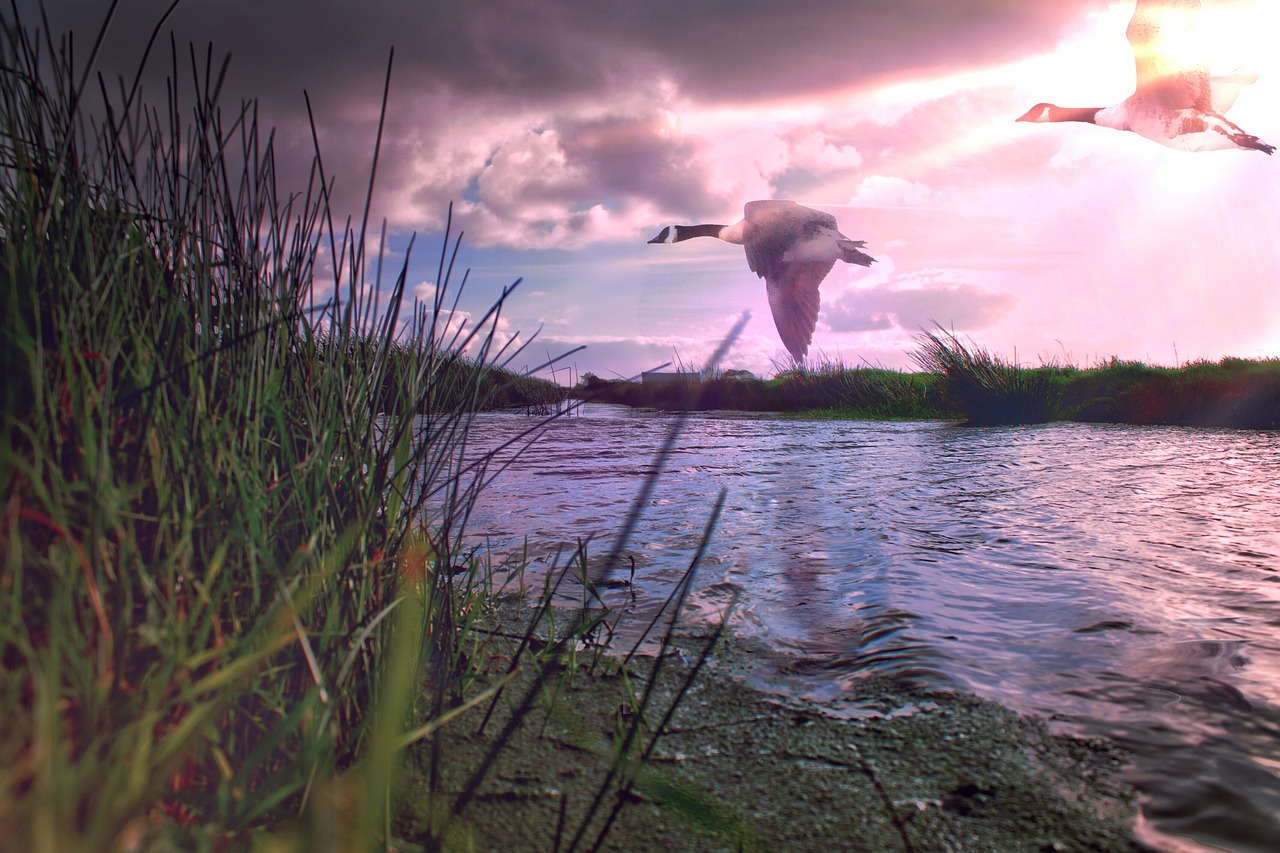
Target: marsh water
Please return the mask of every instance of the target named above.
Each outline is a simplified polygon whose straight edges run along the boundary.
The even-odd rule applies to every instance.
[[[698,573],[686,618],[714,620],[734,601],[731,626],[769,649],[755,676],[776,689],[827,702],[838,713],[857,714],[857,679],[876,672],[936,687],[968,690],[1020,711],[1048,717],[1060,731],[1111,738],[1133,753],[1128,779],[1145,795],[1144,816],[1160,833],[1229,851],[1280,850],[1280,435],[1260,432],[1066,424],[976,429],[947,424],[797,420],[727,414],[689,417],[628,543],[621,572],[609,600],[644,623],[688,568],[720,490],[728,498]],[[552,422],[533,445],[504,457],[511,466],[484,491],[468,527],[470,542],[487,545],[498,563],[522,553],[532,561],[524,579],[535,582],[557,552],[591,536],[590,555],[602,557],[676,420],[672,416],[588,405],[581,415]],[[492,413],[475,419],[471,452],[492,448],[532,426],[528,416]]]

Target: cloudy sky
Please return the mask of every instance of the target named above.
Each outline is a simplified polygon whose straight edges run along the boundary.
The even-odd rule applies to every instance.
[[[712,240],[657,246],[645,242],[668,223],[734,222],[751,199],[786,198],[826,210],[879,261],[871,270],[839,264],[823,285],[823,306],[810,357],[907,368],[918,330],[934,321],[1018,362],[1069,361],[1083,366],[1114,355],[1166,364],[1197,358],[1280,355],[1280,157],[1240,151],[1181,154],[1132,135],[1084,125],[1034,125],[1012,121],[1039,100],[1070,106],[1110,106],[1133,91],[1133,61],[1123,34],[1134,3],[1099,0],[704,0],[462,0],[354,3],[349,0],[185,0],[168,22],[180,42],[232,53],[228,97],[256,96],[278,133],[280,152],[299,166],[285,181],[301,189],[310,152],[303,91],[311,96],[327,165],[338,181],[340,206],[362,202],[388,53],[396,51],[375,215],[386,217],[397,251],[417,232],[409,273],[417,293],[430,294],[447,205],[465,233],[460,262],[472,271],[461,306],[477,315],[516,278],[524,279],[504,311],[503,333],[534,336],[529,362],[586,344],[566,365],[603,376],[630,375],[673,359],[699,366],[743,310],[753,317],[725,365],[768,375],[786,356],[771,321],[763,283],[749,271],[741,248]],[[1263,75],[1241,97],[1230,118],[1253,134],[1280,145],[1280,53],[1271,49],[1280,25],[1280,4],[1263,0],[1205,0],[1205,43],[1223,73],[1242,68]],[[104,71],[131,74],[167,0],[123,0],[101,58]],[[75,28],[83,52],[107,3],[57,0],[49,11],[53,29]]]

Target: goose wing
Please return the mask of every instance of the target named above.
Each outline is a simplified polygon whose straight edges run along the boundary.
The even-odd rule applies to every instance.
[[[1211,102],[1213,111],[1221,115],[1227,112],[1235,103],[1243,86],[1257,82],[1258,78],[1257,74],[1237,73],[1226,75],[1210,77]]]
[[[1135,58],[1136,78],[1135,96],[1171,110],[1193,107],[1206,108],[1210,106],[1210,82],[1207,59],[1198,39],[1197,29],[1201,0],[1138,0],[1135,11],[1126,31]]]
[[[808,208],[791,201],[781,200],[749,201],[744,208],[744,247],[750,269],[759,276],[769,278],[773,270],[781,263],[786,252],[816,226],[824,225],[835,229],[837,225],[834,215]]]
[[[813,335],[819,312],[820,300],[819,287],[834,265],[834,261],[791,261],[778,263],[765,277],[769,302],[776,328],[787,350],[798,360],[804,358]]]

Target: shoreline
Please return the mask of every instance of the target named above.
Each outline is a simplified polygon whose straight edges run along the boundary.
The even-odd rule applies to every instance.
[[[610,786],[595,817],[587,822],[581,845],[590,850],[607,814],[622,803],[601,850],[789,850],[1140,851],[1137,793],[1119,779],[1126,755],[1108,740],[1051,733],[1045,720],[1024,715],[970,694],[920,688],[879,675],[858,684],[859,717],[851,719],[833,717],[815,703],[775,695],[747,683],[750,643],[730,637],[675,637],[645,716],[652,732],[685,684],[708,642],[714,649],[656,738],[641,728],[625,770],[631,787]],[[620,733],[635,716],[657,658],[636,656],[624,667],[618,658],[583,653],[551,690],[555,702],[540,706],[522,722],[449,838],[448,849],[562,849],[582,822],[606,775]],[[471,722],[445,731],[440,740],[449,761],[440,778],[450,800],[506,722],[519,687],[482,736]],[[410,841],[422,837],[432,808],[426,778],[430,749],[420,744],[406,760],[407,784],[395,835]]]
[[[1166,367],[1114,359],[1091,367],[1051,364],[1020,368],[978,348],[972,349],[945,333],[941,339],[930,336],[924,372],[910,373],[873,367],[849,367],[833,363],[787,371],[767,380],[729,370],[724,375],[673,374],[665,381],[604,380],[589,373],[569,393],[573,399],[671,411],[730,410],[787,414],[826,412],[828,417],[868,420],[955,420],[970,426],[1066,422],[1272,430],[1280,428],[1280,360],[1225,357],[1216,363],[1201,361]]]

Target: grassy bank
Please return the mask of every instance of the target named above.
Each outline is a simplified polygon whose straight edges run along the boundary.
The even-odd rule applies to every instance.
[[[914,373],[832,364],[788,370],[769,380],[737,375],[682,379],[661,384],[603,379],[588,374],[572,393],[580,399],[670,410],[781,412],[860,419],[952,419],[976,426],[1057,421],[1267,429],[1280,428],[1280,359],[1224,358],[1218,362],[1192,362],[1173,369],[1114,359],[1089,368],[1051,364],[1034,367],[1020,367],[954,335],[940,330],[922,333],[913,358],[922,370]]]
[[[1217,362],[1193,362],[1178,368],[1154,367],[1139,363],[1113,360],[1096,368],[1076,372],[1064,382],[1058,402],[1063,417],[1077,421],[1268,429],[1280,428],[1280,358],[1254,360],[1224,358]]]
[[[494,334],[503,302],[458,334],[446,300],[457,246],[445,241],[435,303],[404,301],[405,267],[386,281],[364,226],[335,228],[328,201],[332,180],[318,151],[307,187],[289,193],[276,187],[274,146],[252,103],[230,110],[217,101],[223,67],[171,44],[172,85],[167,102],[144,105],[133,81],[96,81],[88,58],[6,12],[0,44],[0,361],[3,444],[0,448],[0,705],[8,722],[0,736],[0,848],[42,851],[232,847],[310,849],[383,847],[399,795],[396,769],[405,745],[421,741],[496,684],[477,685],[474,621],[490,591],[478,565],[459,549],[465,520],[487,471],[459,461],[472,413],[496,406],[557,406],[559,389],[514,374]],[[522,665],[553,668],[574,635],[518,658]],[[321,269],[321,246],[335,262]]]
[[[828,364],[813,368],[795,368],[768,380],[731,374],[698,379],[690,378],[660,383],[606,380],[587,374],[573,392],[578,399],[676,411],[732,410],[758,412],[802,412],[863,419],[926,419],[955,417],[940,395],[938,379],[928,374],[899,372],[885,369]]]
[[[1191,362],[1176,368],[1149,366],[1136,362],[1113,359],[1090,368],[1049,364],[1034,368],[1020,367],[941,330],[922,334],[915,360],[939,380],[941,393],[950,408],[973,424],[1034,423],[1056,420],[1155,425],[1273,429],[1280,426],[1280,359],[1248,360],[1228,357],[1216,362]]]

